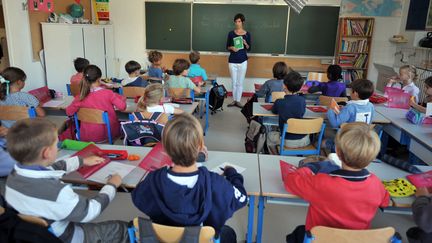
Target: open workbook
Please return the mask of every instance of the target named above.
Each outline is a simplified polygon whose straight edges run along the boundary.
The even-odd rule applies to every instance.
[[[122,177],[124,185],[134,187],[146,176],[148,172],[158,169],[165,166],[171,166],[172,162],[168,155],[165,152],[161,143],[158,143],[137,165],[133,165],[125,163],[124,154],[127,151],[121,150],[116,151],[114,150],[103,150],[93,144],[90,144],[80,151],[74,154],[73,156],[79,156],[84,158],[93,155],[97,155],[106,159],[103,163],[93,166],[84,166],[77,170],[80,175],[87,180],[105,184],[110,176],[116,173]],[[121,159],[115,159],[118,154]]]

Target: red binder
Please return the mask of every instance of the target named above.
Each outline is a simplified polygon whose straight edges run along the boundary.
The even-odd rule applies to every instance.
[[[421,187],[432,188],[432,170],[425,172],[424,173],[408,175],[407,178],[413,185],[417,187]]]
[[[327,109],[325,107],[317,106],[308,106],[307,109],[311,110],[313,112],[322,113],[327,112]]]
[[[47,86],[45,86],[43,87],[29,91],[28,93],[31,94],[37,98],[41,103],[45,103],[51,100],[52,99],[50,93],[50,92]]]
[[[171,159],[164,149],[162,143],[158,143],[152,149],[143,159],[139,164],[138,166],[142,168],[147,171],[152,171],[156,170],[165,166],[172,166],[173,164],[172,160]]]
[[[93,144],[91,144],[87,146],[82,150],[74,154],[73,156],[80,156],[78,157],[85,158],[94,155],[99,156],[105,158],[104,162],[100,164],[92,166],[84,166],[78,169],[77,172],[81,174],[84,178],[87,178],[103,167],[110,162],[110,159],[106,157],[104,152],[100,148]]]
[[[271,104],[267,104],[269,105],[261,105],[263,108],[269,111],[272,110],[273,105]]]
[[[293,172],[297,170],[297,167],[284,161],[280,160],[280,168],[282,180],[285,181],[285,179],[288,174]]]

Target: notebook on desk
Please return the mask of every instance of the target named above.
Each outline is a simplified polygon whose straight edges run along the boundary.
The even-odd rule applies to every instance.
[[[64,100],[53,100],[53,96],[47,86],[45,86],[40,88],[29,91],[28,93],[36,97],[42,105],[44,107],[57,107],[64,103]]]
[[[90,144],[80,151],[72,155],[72,157],[75,156],[80,156],[78,157],[85,158],[91,156],[97,156],[102,157],[105,159],[103,163],[97,165],[91,166],[84,166],[78,169],[77,172],[83,176],[86,179],[106,165],[110,162],[110,158],[104,156],[104,153],[100,148],[93,144]]]
[[[138,166],[147,171],[152,171],[156,170],[165,166],[170,166],[174,165],[171,159],[164,149],[162,143],[157,143],[152,149],[143,159],[139,164]]]

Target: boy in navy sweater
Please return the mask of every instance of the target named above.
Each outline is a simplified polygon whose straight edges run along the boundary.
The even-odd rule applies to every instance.
[[[304,97],[297,94],[300,90],[303,84],[303,79],[298,72],[293,71],[288,73],[284,80],[285,89],[286,94],[284,98],[276,100],[272,108],[272,112],[279,115],[279,126],[281,133],[288,119],[293,118],[302,118],[305,113],[306,106],[306,102]],[[293,148],[303,147],[310,144],[310,140],[308,135],[286,133],[285,140],[285,146]]]
[[[132,60],[132,61],[127,62],[125,65],[125,69],[128,74],[128,77],[122,80],[121,85],[127,87],[145,87],[148,85],[148,81],[142,78],[140,73],[141,67],[141,65],[137,62]]]
[[[202,127],[196,118],[189,114],[183,113],[176,116],[168,122],[163,132],[162,141],[164,148],[175,164],[170,168],[165,167],[150,173],[137,187],[132,193],[132,200],[136,207],[151,218],[153,222],[165,225],[178,226],[212,226],[221,237],[221,242],[236,242],[236,236],[234,230],[224,224],[230,218],[234,212],[247,204],[247,198],[245,189],[243,185],[243,178],[233,167],[225,167],[223,176],[210,172],[204,166],[198,167],[196,163],[199,151],[203,149],[204,143]]]

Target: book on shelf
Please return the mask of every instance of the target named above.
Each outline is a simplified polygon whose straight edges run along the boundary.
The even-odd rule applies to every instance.
[[[364,52],[368,52],[368,43],[366,39],[362,40],[342,40],[341,45],[341,52],[349,52],[353,53]]]
[[[366,54],[342,54],[339,56],[339,60],[338,64],[342,67],[349,68],[358,68],[356,69],[366,68],[366,67],[368,60],[368,55]]]
[[[353,36],[370,36],[372,32],[373,22],[368,19],[344,19],[343,24],[343,33],[344,35]]]
[[[362,70],[344,70],[342,73],[343,79],[346,83],[350,83],[355,80],[357,79],[361,79],[365,78],[364,75],[364,71]]]

